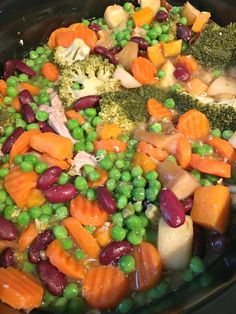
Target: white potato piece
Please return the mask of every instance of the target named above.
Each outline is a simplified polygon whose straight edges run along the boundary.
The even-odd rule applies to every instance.
[[[235,131],[229,140],[229,142],[232,146],[233,147],[236,149],[236,131]]]
[[[124,67],[127,71],[131,71],[131,68],[133,60],[138,56],[138,44],[134,42],[130,42],[115,56],[117,56],[119,63],[120,64],[124,66]]]
[[[190,2],[186,2],[183,8],[183,12],[182,13],[185,18],[186,16],[187,22],[188,20],[188,25],[192,25],[194,22],[197,16],[200,12],[200,11],[193,6]]]
[[[114,28],[116,27],[123,22],[127,21],[129,17],[129,14],[125,11],[123,7],[119,5],[112,5],[107,7],[104,14],[104,18],[106,23],[110,28]]]
[[[176,80],[174,74],[175,68],[173,64],[169,59],[161,68],[165,73],[165,77],[164,78],[160,80],[160,87],[162,88],[166,88],[171,86],[175,84],[176,82]]]
[[[220,77],[214,80],[206,91],[209,96],[215,96],[220,94],[224,94],[235,95],[236,97],[236,80],[232,78],[224,76],[220,76]]]
[[[120,81],[122,86],[128,89],[132,88],[136,88],[142,86],[132,75],[123,68],[121,67],[117,67],[117,68],[113,75],[114,78]]]
[[[151,8],[155,15],[159,9],[161,5],[161,1],[159,0],[139,0],[139,3],[142,9],[143,8],[147,7]]]
[[[168,270],[180,270],[186,268],[188,265],[192,254],[193,238],[193,224],[192,220],[190,216],[186,216],[186,220],[184,224],[177,228],[173,228],[166,224],[163,218],[160,219],[158,229],[157,247],[160,255],[163,262],[164,268]]]
[[[98,40],[96,44],[96,46],[101,46],[105,48],[110,49],[114,46],[113,41],[112,35],[112,31],[110,30],[100,30],[100,32],[99,30],[97,34],[98,36]]]

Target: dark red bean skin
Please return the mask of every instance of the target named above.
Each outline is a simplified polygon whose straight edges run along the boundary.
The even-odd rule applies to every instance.
[[[41,130],[43,133],[47,132],[56,133],[53,128],[52,128],[48,125],[44,126],[41,128]]]
[[[191,37],[192,33],[191,35],[191,30],[186,26],[178,23],[177,26],[176,32],[177,38],[182,39],[186,41],[189,41]]]
[[[37,183],[37,188],[43,190],[50,188],[52,185],[56,183],[62,172],[62,170],[61,168],[57,166],[53,166],[53,167],[48,168],[44,173],[39,176]]]
[[[78,112],[78,111],[93,107],[99,106],[100,96],[96,95],[91,95],[93,96],[88,96],[82,97],[75,102],[73,106],[74,110]]]
[[[18,235],[18,231],[13,223],[10,221],[1,216],[0,217],[0,240],[10,240],[8,241],[14,240],[16,239]]]
[[[168,12],[167,12],[163,10],[162,10],[160,11],[159,11],[156,13],[155,20],[159,22],[163,22],[167,20],[169,16]]]
[[[185,220],[185,211],[183,206],[181,202],[175,195],[173,192],[167,189],[163,189],[159,194],[160,208],[163,217],[166,223],[170,226],[174,228],[176,228],[184,224]]]
[[[105,57],[107,52],[108,52],[108,49],[102,46],[96,46],[94,49],[94,53],[98,55],[102,55],[100,56]]]
[[[61,203],[69,201],[73,199],[77,194],[77,192],[73,184],[69,183],[59,186],[54,186],[50,188],[43,191],[44,193],[44,195],[48,202],[55,203]]]
[[[116,204],[111,192],[105,187],[103,186],[101,186],[96,189],[97,194],[97,198],[100,205],[102,209],[111,214],[115,212],[116,212]]]
[[[205,233],[202,227],[198,226],[199,225],[194,225],[194,231],[193,248],[193,255],[202,258],[205,256],[206,252],[206,240]]]
[[[108,51],[105,55],[105,56],[109,61],[111,64],[116,65],[119,63],[119,62],[115,54],[110,51]]]
[[[23,73],[29,76],[29,77],[33,77],[36,76],[36,72],[34,71],[28,66],[23,62],[19,60],[14,60],[15,64],[15,69],[22,73]]]
[[[34,100],[32,95],[28,90],[24,90],[20,92],[19,95],[19,99],[21,103],[21,105],[29,104],[34,103]]]
[[[45,250],[50,243],[54,240],[54,235],[52,231],[50,230],[46,230],[44,231],[38,235],[29,248],[28,253],[28,257],[30,262],[34,264],[36,264],[40,262],[42,260],[40,255],[40,251]]]
[[[22,107],[22,118],[28,123],[34,123],[36,120],[35,113],[32,108],[29,104],[24,104]]]
[[[114,47],[109,50],[112,54],[116,54],[120,52],[122,49],[123,48],[117,46],[115,47]]]
[[[114,241],[109,244],[105,248],[104,247],[100,253],[99,258],[100,263],[103,265],[113,264],[113,265],[117,264],[118,260],[123,256],[130,253],[132,249],[132,245],[126,240],[122,240],[124,241]]]
[[[18,138],[20,135],[24,133],[24,129],[21,127],[17,127],[19,128],[16,128],[12,134],[7,138],[3,144],[1,149],[4,154],[5,154],[9,153],[12,147],[12,146]]]
[[[8,247],[6,248],[1,252],[0,257],[0,267],[6,268],[14,264],[14,250],[12,248]]]
[[[183,200],[180,201],[182,202],[185,212],[185,213],[189,213],[191,211],[193,204],[193,199],[190,197],[187,198]]]
[[[37,266],[37,271],[40,279],[44,285],[48,290],[50,293],[56,296],[60,296],[62,295],[67,283],[67,279],[65,275],[61,272],[54,266],[48,261],[41,261]]]
[[[12,60],[8,60],[4,63],[3,70],[3,76],[4,80],[7,80],[10,76],[14,75],[15,69],[15,62]]]
[[[189,81],[190,77],[190,74],[186,68],[182,66],[178,65],[175,70],[174,73],[175,78],[180,81],[185,82]]]
[[[97,32],[101,30],[101,28],[98,24],[94,23],[92,24],[90,24],[89,27],[90,29],[97,33]]]
[[[149,45],[147,41],[143,38],[141,37],[135,36],[131,38],[131,41],[137,43],[140,50],[147,51],[147,49]]]

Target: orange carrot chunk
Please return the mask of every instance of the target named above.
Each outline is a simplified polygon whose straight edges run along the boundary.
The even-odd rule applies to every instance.
[[[77,197],[72,200],[70,206],[70,210],[71,216],[78,218],[79,222],[84,225],[96,226],[100,226],[104,224],[106,221],[108,217],[107,213],[100,207],[98,202],[96,201],[92,201],[88,200],[85,196],[79,195]]]
[[[214,186],[207,186],[201,187],[196,190],[194,194],[194,198],[193,205],[191,212],[191,217],[194,223],[198,224],[206,228],[212,229],[221,233],[225,232],[227,228],[229,223],[230,201],[230,197],[229,188],[225,186],[219,184]]]
[[[137,152],[141,152],[150,156],[158,160],[159,161],[163,161],[168,157],[168,153],[165,151],[159,148],[154,147],[150,144],[144,141],[142,141],[138,143],[137,148]]]
[[[49,259],[52,265],[53,265],[58,268],[61,272],[70,277],[76,280],[80,280],[85,278],[85,273],[86,273],[85,269],[80,263],[80,262],[73,257],[66,251],[62,248],[60,241],[57,239],[52,242],[48,246],[46,251],[46,255]]]
[[[25,206],[26,208],[30,208],[36,206],[42,206],[46,201],[46,200],[42,191],[36,188],[34,189],[32,189],[28,197],[27,202]]]
[[[172,121],[173,115],[174,114],[161,103],[154,99],[149,99],[147,105],[147,112],[153,117],[159,120],[164,119],[162,118],[167,118]]]
[[[6,268],[0,268],[0,297],[1,301],[16,309],[30,311],[35,308],[38,308],[41,304],[43,296],[43,289],[39,282],[33,277],[23,272],[17,270],[12,267]]]
[[[148,47],[147,51],[148,55],[148,58],[156,68],[159,68],[166,60],[164,56],[163,48],[162,44],[158,44],[153,46]]]
[[[193,169],[196,169],[204,173],[210,174],[225,178],[230,178],[231,174],[231,165],[222,161],[211,158],[203,158],[196,154],[192,154],[190,165]]]
[[[192,30],[197,33],[201,32],[206,24],[207,24],[211,16],[212,15],[208,12],[203,12],[205,11],[201,12],[200,12],[197,16],[192,27]]]
[[[151,244],[147,242],[143,242],[139,245],[134,247],[132,254],[135,260],[136,264],[136,270],[132,273],[129,274],[130,286],[132,290],[145,291],[152,288],[160,281],[162,270],[162,264],[160,255],[156,248]]]
[[[177,142],[176,151],[174,155],[179,165],[184,169],[188,168],[191,160],[191,156],[192,148],[190,143],[187,138],[183,135],[178,137]]]
[[[59,28],[53,31],[50,36],[47,45],[48,43],[49,48],[52,49],[56,47],[57,46],[56,37],[56,36],[58,33],[68,31],[68,28],[62,27],[64,28]]]
[[[100,248],[95,239],[87,230],[83,227],[78,218],[72,217],[68,217],[70,218],[66,218],[63,222],[63,224],[67,229],[70,235],[81,249],[83,250],[86,255],[93,258],[97,258],[100,251]]]
[[[99,266],[94,268],[90,268],[84,281],[82,289],[82,293],[87,302],[91,308],[104,309],[108,309],[113,308],[128,294],[129,288],[128,280],[125,275],[118,267],[110,266]]]
[[[85,121],[84,117],[80,114],[74,110],[69,110],[65,112],[65,114],[68,120],[69,119],[75,119],[77,120],[79,124],[83,124]]]
[[[181,56],[177,57],[176,62],[177,65],[181,65],[187,68],[188,72],[192,74],[198,72],[200,67],[199,66],[197,62],[194,58],[193,56],[189,55],[179,55]]]
[[[40,159],[48,164],[48,166],[57,166],[61,168],[63,170],[68,170],[70,168],[70,164],[64,160],[59,160],[55,158],[52,157],[46,153],[43,153],[40,158]]]
[[[197,78],[194,78],[188,82],[186,86],[187,91],[193,95],[198,96],[199,96],[207,90],[208,86],[208,85],[204,83],[201,79]]]
[[[131,69],[134,77],[136,80],[142,84],[156,84],[158,81],[156,77],[156,69],[154,65],[148,60],[146,58],[140,57],[136,57],[132,63]]]
[[[127,143],[121,141],[117,139],[108,139],[106,140],[100,140],[94,141],[94,147],[96,151],[100,149],[104,149],[108,151],[109,152],[122,152],[126,151],[127,147]]]
[[[38,234],[38,230],[37,230],[35,222],[34,222],[30,224],[21,234],[18,241],[18,248],[20,252],[22,252],[29,247],[29,246],[34,240],[37,236]]]
[[[134,165],[139,166],[143,169],[146,174],[149,171],[156,170],[157,168],[157,162],[156,162],[150,157],[146,154],[142,152],[137,152],[134,157],[133,162]]]
[[[16,96],[13,100],[11,104],[12,107],[18,112],[22,111],[21,110],[21,104],[18,96]]]
[[[216,137],[212,137],[207,141],[209,145],[211,145],[219,155],[226,159],[230,161],[235,160],[235,151],[234,149],[229,142],[223,139]]]
[[[7,84],[5,80],[1,79],[0,80],[0,93],[2,96],[6,96],[7,94]]]
[[[120,136],[122,135],[122,130],[119,125],[112,123],[114,124],[105,124],[97,127],[97,133],[99,138],[104,140],[111,139],[111,138],[116,139]]]
[[[39,94],[40,90],[40,88],[32,84],[25,82],[21,82],[20,84],[21,88],[22,88],[29,91],[33,96],[37,96]]]
[[[105,184],[108,179],[108,175],[106,171],[104,169],[100,168],[96,168],[96,171],[100,174],[100,178],[98,180],[94,181],[88,180],[88,186],[91,187],[96,188],[94,187],[103,186]]]
[[[149,24],[153,21],[154,17],[154,12],[149,7],[145,7],[138,11],[136,11],[133,13],[133,17],[134,21],[136,27],[141,27],[145,24]]]
[[[41,70],[43,76],[50,81],[53,82],[57,81],[59,77],[59,71],[56,65],[52,63],[48,62],[46,63],[44,63]]]

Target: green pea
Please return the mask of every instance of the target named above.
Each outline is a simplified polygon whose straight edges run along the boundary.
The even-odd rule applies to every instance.
[[[172,91],[170,92],[175,92],[181,89],[181,85],[177,83],[175,84],[173,84],[170,89]]]
[[[154,189],[158,191],[161,189],[161,185],[160,181],[156,180],[150,180],[149,183],[149,187],[152,189]]]
[[[206,174],[204,175],[205,179],[206,179],[212,183],[216,183],[219,179],[219,177],[214,175],[208,174]]]
[[[141,236],[134,231],[129,231],[131,232],[128,232],[127,236],[127,240],[133,245],[137,245],[141,244],[141,243],[143,240],[142,236]]]
[[[153,170],[154,171],[148,171],[145,176],[145,177],[148,181],[155,180],[158,178],[158,173],[157,172]]]
[[[182,17],[179,19],[179,23],[183,25],[186,25],[188,22],[186,17]]]
[[[157,190],[152,188],[148,188],[147,190],[146,188],[146,195],[147,201],[148,199],[151,203],[152,202],[156,201],[159,190],[158,192]]]
[[[121,176],[121,171],[120,173],[119,169],[116,168],[112,168],[112,170],[111,168],[108,174],[109,176],[109,178],[116,180],[114,181],[118,181],[119,180]]]
[[[68,210],[66,206],[61,206],[57,208],[56,207],[55,213],[56,217],[60,220],[62,220],[69,216]]]
[[[119,209],[123,209],[127,206],[128,202],[127,197],[124,195],[120,195],[117,200],[116,203],[117,208]]]
[[[23,73],[18,76],[18,81],[21,82],[28,82],[29,81],[29,77],[25,74]],[[15,87],[17,85],[16,83]]]
[[[142,188],[145,187],[146,183],[146,181],[142,176],[138,176],[134,178],[133,182],[133,186],[138,188]]]
[[[14,205],[14,202],[9,195],[8,195],[6,199],[6,204],[9,205]]]
[[[86,306],[84,301],[81,297],[77,297],[70,300],[68,308],[68,314],[82,314],[86,312]]]
[[[16,210],[16,209],[13,205],[9,205],[4,208],[4,212],[3,213],[5,218],[9,220],[12,220],[14,214]]]
[[[119,259],[119,263],[118,264],[121,270],[125,273],[129,273],[134,271],[135,269],[135,258],[134,260],[133,256],[129,255],[125,255],[123,256]]]
[[[81,260],[85,258],[86,256],[84,252],[80,249],[79,248],[75,250],[74,254],[77,259]]]
[[[132,177],[141,176],[143,174],[143,170],[140,166],[136,166],[131,169],[131,173]]]
[[[93,129],[93,128],[89,122],[85,122],[84,124],[83,122],[82,128],[85,132],[86,130],[86,133],[88,133],[94,130]]]
[[[228,140],[232,137],[234,132],[230,130],[226,130],[222,132],[222,137],[223,139]]]
[[[38,162],[38,157],[34,154],[28,154],[24,156],[24,161],[27,162],[28,162],[34,165],[35,164]]]
[[[201,273],[205,270],[205,266],[203,261],[199,257],[195,256],[191,258],[190,263],[190,269],[195,273]]]
[[[4,104],[9,105],[11,104],[13,99],[11,98],[13,97],[6,96],[6,98],[5,96],[3,100]]]
[[[23,265],[23,271],[27,272],[28,273],[33,273],[35,270],[35,265],[29,262],[30,261],[25,261]]]
[[[6,155],[2,156],[2,162],[5,163],[9,162],[10,158],[10,155],[8,154],[4,154]]]
[[[158,35],[154,29],[150,29],[147,34],[147,36],[151,39],[156,39]]]
[[[135,215],[132,215],[127,218],[126,219],[125,221],[126,225],[128,228],[129,229],[133,231],[138,231],[141,227],[142,229],[142,222],[139,216]]]
[[[142,28],[147,31],[150,29],[150,25],[148,24],[143,24]]]
[[[129,13],[130,12],[131,12],[133,7],[131,3],[129,2],[125,2],[127,3],[124,3],[123,7],[125,11]]]
[[[46,290],[45,290],[44,294],[44,298],[45,302],[46,302],[50,303],[54,301],[56,297],[50,293]]]
[[[99,149],[98,151],[97,149],[96,156],[98,157],[102,156],[102,157],[107,155],[107,151],[103,149]]]
[[[44,204],[44,206],[43,204],[41,208],[42,214],[52,215],[53,211],[53,209],[51,205],[49,204]]]
[[[65,227],[58,225],[54,227],[53,228],[53,232],[55,237],[58,239],[62,240],[67,238],[68,237],[68,233]]]
[[[75,188],[79,191],[82,191],[87,190],[88,187],[87,182],[85,178],[81,176],[77,176],[74,183]]]
[[[157,77],[161,79],[165,78],[166,76],[166,75],[165,71],[161,70],[160,69],[157,73]]]
[[[27,124],[24,120],[20,119],[17,119],[15,122],[15,124],[16,128],[21,127],[24,129],[25,129]]]
[[[83,138],[84,136],[83,129],[81,127],[77,127],[72,130],[72,135],[74,139],[79,140]]]
[[[129,182],[131,179],[131,174],[127,171],[123,171],[121,174],[121,179],[125,182]]]
[[[106,185],[107,189],[112,192],[112,190],[113,192],[116,186],[116,180],[110,178],[110,179],[107,180]]]
[[[51,306],[52,306],[52,308],[53,312],[59,314],[63,314],[67,312],[68,302],[67,298],[63,297],[60,297],[56,298],[54,302],[53,302]]]
[[[85,109],[85,115],[88,117],[95,117],[97,113],[96,109],[94,108],[89,108]]]
[[[29,172],[33,170],[33,166],[32,163],[25,161],[23,161],[20,165],[21,170],[24,172]]]
[[[119,303],[119,304],[117,308],[118,312],[121,313],[127,313],[133,308],[134,304],[132,299],[128,298],[124,299]]]
[[[86,195],[88,199],[88,200],[93,201],[95,201],[97,199],[96,190],[93,188],[89,188],[87,191]]]
[[[168,34],[164,34],[164,32],[163,27],[162,29],[163,35],[162,33],[159,37],[159,41],[162,42],[167,42],[171,39],[170,38]]]
[[[95,127],[99,125],[103,122],[102,118],[101,118],[97,116],[98,117],[94,117],[92,120],[92,125]]]
[[[204,186],[208,186],[213,184],[209,181],[210,180],[205,179],[201,179],[200,182],[201,185]]]
[[[57,184],[62,185],[66,184],[67,183],[69,179],[69,175],[66,173],[64,172],[63,171],[57,181]]]
[[[159,283],[155,288],[155,294],[152,296],[155,296],[155,299],[160,299],[166,294],[168,287],[168,286],[167,282],[163,281]]]
[[[6,81],[7,85],[12,87],[16,87],[18,84],[18,78],[14,76],[10,76]]]
[[[29,214],[31,219],[36,219],[40,217],[42,213],[42,211],[40,207],[38,206],[34,206],[36,207],[31,207],[29,210]]]
[[[222,75],[222,71],[221,70],[217,70],[217,69],[212,72],[212,73],[215,78],[217,78],[221,76]]]
[[[175,6],[171,9],[171,13],[175,14],[179,14],[181,12],[182,8],[179,6]]]
[[[86,175],[89,175],[90,173],[95,171],[95,168],[91,165],[87,164],[89,165],[85,165],[84,164],[83,169]]]
[[[86,147],[84,142],[82,141],[75,143],[73,149],[74,147],[74,151],[77,153],[81,151],[85,151]]]
[[[6,203],[5,202],[7,198],[7,192],[3,189],[1,189],[0,192],[0,204]]]
[[[192,271],[188,270],[186,270],[181,274],[181,278],[182,277],[184,281],[189,282],[193,280],[193,275]]]
[[[30,67],[34,66],[34,61],[29,59],[26,61],[26,65],[28,65]]]
[[[78,286],[74,283],[69,283],[64,290],[63,296],[67,298],[68,299],[73,299],[73,298],[78,296],[79,292],[79,290]]]
[[[118,212],[112,215],[112,221],[114,225],[123,226],[124,221],[123,217],[121,213]]]
[[[113,239],[113,240],[117,241],[121,241],[125,239],[126,234],[126,230],[122,227],[118,225],[117,225],[113,227],[111,231],[111,236]]]
[[[94,150],[94,146],[92,142],[86,142],[85,145],[85,151],[88,153],[92,153]]]
[[[89,173],[89,177],[90,181],[94,182],[100,179],[101,176],[100,173],[95,170]]]
[[[29,224],[30,220],[30,216],[28,212],[21,212],[17,218],[17,223],[21,226],[27,226]]]
[[[123,159],[119,159],[115,161],[115,164],[116,168],[121,169],[123,168],[125,163]]]
[[[134,201],[143,201],[145,198],[145,189],[143,188],[134,188],[132,192],[132,194]]]
[[[39,125],[36,123],[30,123],[32,124],[28,124],[26,127],[27,132],[28,131],[34,129],[39,129]]]
[[[188,49],[189,45],[187,41],[182,40],[182,44],[181,51],[184,52]]]
[[[177,161],[175,157],[171,155],[170,155],[165,159],[171,161],[176,164],[177,164]]]
[[[164,106],[169,109],[173,109],[175,106],[175,102],[173,98],[169,98],[164,101]]]
[[[162,127],[161,123],[156,123],[158,122],[154,123],[150,125],[149,126],[148,128],[150,132],[157,133],[161,133],[162,131]]]
[[[137,212],[138,213],[142,211],[143,210],[143,206],[141,201],[133,203],[133,207],[136,213]]]
[[[48,120],[49,116],[49,114],[47,112],[40,110],[36,113],[36,119],[41,122],[44,122]]]
[[[193,169],[192,171],[191,169],[191,174],[194,176],[196,180],[200,181],[201,179],[201,174],[199,170]]]
[[[37,174],[41,174],[44,173],[47,168],[47,164],[44,162],[38,162],[34,165],[34,169]]]
[[[221,133],[220,129],[215,129],[211,131],[211,135],[214,137],[221,137]]]
[[[29,55],[31,59],[35,59],[38,58],[38,53],[36,51],[32,50],[32,52],[31,50]]]
[[[48,94],[43,94],[39,96],[39,99],[40,103],[44,104],[49,102],[49,98]]]
[[[99,163],[100,167],[106,170],[110,170],[111,169],[113,165],[113,161],[108,157],[107,156],[103,158]]]
[[[5,178],[8,173],[9,173],[9,169],[7,168],[0,168],[0,178]]]

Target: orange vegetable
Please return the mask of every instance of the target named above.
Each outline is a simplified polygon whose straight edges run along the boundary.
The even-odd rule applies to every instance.
[[[207,143],[212,146],[219,155],[226,159],[230,161],[235,160],[235,151],[234,149],[229,142],[225,140],[218,137],[213,137],[209,139],[208,139]]]
[[[96,151],[100,149],[104,149],[108,151],[109,152],[114,152],[119,153],[117,152],[122,152],[126,151],[127,147],[127,143],[121,141],[117,139],[109,139],[105,140],[100,140],[94,141],[94,147]]]
[[[32,190],[32,189],[36,188],[37,184],[38,175],[33,171],[27,173],[22,171],[18,166],[14,166],[5,178],[4,185],[6,190],[11,197],[19,208],[23,208],[27,203],[28,198]]]
[[[59,28],[53,31],[50,36],[47,45],[48,43],[49,48],[52,49],[56,47],[57,45],[56,39],[56,35],[61,32],[65,32],[68,31],[68,28],[62,27],[64,28]]]
[[[163,45],[164,56],[167,57],[173,57],[180,54],[181,53],[182,45],[182,40],[177,40],[170,42],[161,44]]]
[[[52,157],[60,160],[71,159],[71,158],[73,154],[73,144],[71,140],[69,139],[54,133],[48,132],[44,132],[46,133],[41,133],[32,135],[30,139],[30,146],[37,151],[48,154]]]
[[[81,224],[79,219],[74,217],[68,217],[70,218],[66,218],[63,222],[63,224],[67,229],[70,235],[81,249],[83,250],[86,255],[93,258],[97,258],[100,251],[100,248],[95,239]]]
[[[128,280],[125,275],[118,267],[110,266],[99,266],[94,268],[90,268],[84,281],[82,289],[82,293],[88,304],[91,308],[104,309],[114,308],[128,293],[129,289],[129,285]]]
[[[164,118],[169,118],[167,119],[172,120],[173,116],[173,114],[170,110],[165,107],[164,106],[163,104],[158,101],[154,99],[149,99],[147,105],[147,110],[148,114],[154,117],[155,118],[160,120]]]
[[[7,247],[10,247],[15,248],[17,245],[15,241],[1,240],[0,241],[0,251],[1,251]]]
[[[0,92],[2,96],[6,96],[7,94],[7,84],[5,80],[1,79],[0,80]]]
[[[96,201],[92,201],[88,200],[85,196],[79,195],[73,199],[70,204],[70,210],[71,216],[78,218],[79,222],[84,225],[96,226],[100,226],[104,224],[106,221],[108,217],[107,213],[100,207],[98,202]]]
[[[74,110],[68,110],[70,111],[66,111],[65,114],[68,120],[69,119],[75,119],[77,120],[79,124],[83,124],[85,121],[84,117],[80,114]]]
[[[67,251],[63,250],[62,246],[61,245],[60,240],[57,239],[55,240],[49,244],[46,250],[46,255],[49,259],[51,264],[58,268],[61,272],[70,277],[76,280],[80,280],[85,278],[86,269],[80,264],[80,262],[70,255]]]
[[[14,144],[12,146],[10,153],[10,162],[11,164],[14,160],[15,156],[25,154],[30,148],[30,139],[33,134],[37,134],[41,132],[40,131],[39,129],[33,129],[29,131],[26,131],[18,137]]]
[[[166,61],[165,56],[164,58],[163,48],[162,44],[156,44],[158,45],[150,46],[149,46],[147,51],[149,60],[150,60],[155,67],[158,68]]]
[[[33,188],[29,195],[27,200],[26,207],[29,208],[36,206],[42,206],[46,201],[46,200],[42,191],[36,188],[34,190]]]
[[[144,170],[144,173],[147,173],[149,171],[156,170],[157,168],[157,162],[153,161],[153,159],[144,153],[140,152],[137,152],[134,157],[133,162],[134,165],[139,166]]]
[[[168,153],[165,151],[159,148],[154,147],[146,142],[144,141],[142,141],[138,143],[137,148],[137,152],[141,152],[150,156],[158,160],[159,161],[163,161],[168,157]]]
[[[16,96],[13,100],[11,104],[12,107],[18,112],[22,111],[21,110],[21,104],[18,96]]]
[[[37,236],[38,234],[38,230],[37,230],[35,222],[33,222],[22,232],[18,240],[18,248],[20,252],[22,252],[27,249]]]
[[[184,134],[186,137],[193,141],[202,140],[206,139],[210,132],[210,125],[208,119],[204,114],[197,110],[193,109],[191,109],[182,115],[179,119],[177,126],[176,125],[177,130]]]
[[[191,156],[192,148],[190,143],[187,138],[183,135],[179,137],[178,136],[177,142],[176,151],[174,155],[179,165],[184,169],[188,168],[189,165],[191,160]]]
[[[231,174],[231,165],[222,161],[210,158],[203,158],[196,154],[192,154],[190,165],[193,169],[196,169],[204,173],[210,174],[225,178],[230,178]]]
[[[198,96],[199,96],[208,89],[208,85],[204,83],[201,79],[197,78],[194,78],[188,82],[186,86],[186,90],[193,95]]]
[[[43,64],[41,71],[43,76],[47,79],[52,82],[54,82],[58,80],[60,74],[58,69],[56,65],[50,62],[47,62]]]
[[[134,247],[132,254],[135,260],[136,264],[136,270],[132,273],[129,274],[130,286],[132,290],[144,291],[148,290],[152,288],[160,281],[162,270],[162,264],[160,255],[156,248],[151,244],[147,242],[143,242],[139,245]]]
[[[230,197],[229,188],[225,186],[221,185],[217,185],[213,186],[207,186],[201,187],[196,190],[194,194],[194,198],[193,205],[191,212],[191,217],[194,223],[198,224],[206,228],[212,229],[221,233],[225,232],[227,228],[229,223],[230,203]]]
[[[61,168],[63,170],[68,170],[70,168],[70,164],[67,162],[63,160],[59,160],[55,158],[52,157],[46,153],[44,153],[42,154],[40,159],[45,162],[50,166],[57,166]]]
[[[200,12],[197,16],[194,22],[192,27],[192,31],[195,31],[193,32],[198,33],[202,31],[204,27],[208,22],[211,16],[210,12],[206,12],[202,11],[204,12]]]
[[[25,82],[21,82],[20,84],[21,88],[25,89],[23,90],[28,90],[33,96],[37,96],[39,94],[40,90],[40,88],[32,84]]]
[[[134,59],[131,66],[131,70],[135,79],[142,84],[156,84],[158,81],[156,77],[156,69],[154,65],[148,60],[146,58],[140,57],[138,57]]]
[[[193,56],[189,55],[181,55],[176,58],[176,64],[179,65],[183,65],[191,74],[195,73],[199,71],[199,66],[196,60]]]
[[[24,309],[29,311],[40,306],[42,301],[43,295],[43,289],[39,282],[33,277],[25,273],[15,269],[12,266],[7,268],[0,268],[0,298],[2,302],[7,304],[16,309]]]
[[[95,170],[100,174],[100,178],[98,180],[94,181],[92,181],[88,180],[88,186],[91,187],[96,188],[94,187],[103,186],[105,184],[108,179],[108,175],[106,171],[104,169],[98,168]]]
[[[99,228],[94,232],[94,236],[98,244],[102,247],[104,247],[108,245],[111,241],[112,240],[110,232],[111,232],[112,224],[108,222],[107,221],[104,225]]]
[[[108,139],[112,139],[110,138],[116,139],[120,136],[122,135],[122,130],[119,125],[112,123],[114,124],[107,124],[101,125],[97,127],[97,132],[99,139],[107,140]]]
[[[138,11],[135,11],[133,14],[133,19],[136,27],[141,27],[145,24],[149,24],[153,21],[154,17],[154,12],[149,7],[145,7]]]

